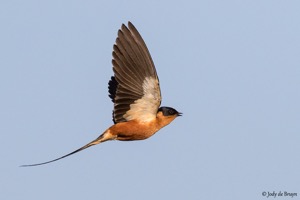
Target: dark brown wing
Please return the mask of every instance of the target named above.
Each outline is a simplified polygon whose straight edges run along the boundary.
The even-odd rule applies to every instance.
[[[109,95],[114,103],[113,119],[115,123],[126,121],[135,120],[146,121],[154,119],[161,102],[161,96],[158,77],[157,76],[156,70],[150,54],[145,43],[137,30],[130,21],[128,23],[128,28],[123,24],[121,28],[118,32],[118,36],[116,40],[116,43],[113,48],[113,58],[112,63],[115,76],[109,82]]]

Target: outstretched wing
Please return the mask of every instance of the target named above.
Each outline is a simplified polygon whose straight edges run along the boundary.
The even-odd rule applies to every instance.
[[[109,82],[109,95],[114,103],[113,119],[115,123],[133,120],[146,121],[154,119],[161,102],[161,95],[158,78],[155,67],[148,49],[140,34],[130,21],[127,28],[124,24],[118,32],[118,36],[116,40],[116,43],[113,48],[113,58],[112,62],[113,66],[114,76]]]

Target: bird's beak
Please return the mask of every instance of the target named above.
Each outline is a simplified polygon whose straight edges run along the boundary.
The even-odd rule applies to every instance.
[[[176,115],[178,116],[182,116],[182,113],[180,112]]]

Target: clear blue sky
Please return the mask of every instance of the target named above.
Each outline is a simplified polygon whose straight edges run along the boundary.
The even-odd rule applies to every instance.
[[[266,199],[261,192],[285,191],[299,194],[293,199],[300,199],[300,39],[300,4],[298,0],[192,1],[35,1],[1,1],[0,6],[0,115],[1,131],[0,199],[11,200],[27,199],[36,200],[70,199],[74,200],[91,199],[179,199],[217,199],[240,200]],[[111,58],[112,48],[120,25],[131,20],[141,33],[149,48],[156,66],[160,80],[163,98],[162,105],[174,107],[185,115],[147,140],[135,142],[107,142],[51,164],[32,168],[21,168],[17,166],[50,160],[70,152],[93,140],[112,124],[111,113],[113,106],[108,96],[107,83],[112,73]]]

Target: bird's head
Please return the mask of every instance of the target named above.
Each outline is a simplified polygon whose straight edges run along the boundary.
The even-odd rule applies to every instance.
[[[173,108],[169,107],[161,107],[158,109],[158,113],[161,112],[163,116],[168,117],[173,117],[182,116],[182,113],[179,112]]]
[[[173,108],[169,107],[160,107],[158,110],[157,114],[157,118],[158,118],[164,127],[166,125],[173,121],[176,117],[181,116],[182,116],[182,113],[179,112]]]

